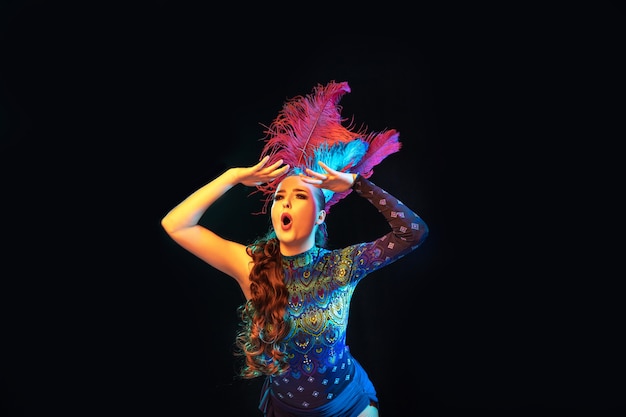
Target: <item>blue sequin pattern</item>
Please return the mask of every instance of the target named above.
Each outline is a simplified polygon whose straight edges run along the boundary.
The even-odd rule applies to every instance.
[[[304,253],[294,256],[284,256],[285,283],[289,293],[287,311],[292,328],[286,339],[290,368],[284,375],[269,377],[273,395],[291,406],[304,409],[311,409],[324,404],[337,396],[354,377],[354,367],[349,348],[345,345],[350,303],[356,286],[366,275],[399,259],[416,248],[426,236],[426,226],[417,215],[392,196],[362,177],[357,177],[353,190],[369,200],[387,220],[392,230],[374,241],[356,244],[340,249],[331,250],[315,247]]]

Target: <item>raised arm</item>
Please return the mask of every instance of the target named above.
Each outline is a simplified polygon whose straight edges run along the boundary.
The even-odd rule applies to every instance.
[[[281,167],[282,159],[271,165],[265,166],[269,158],[266,157],[254,166],[243,168],[230,168],[210,182],[191,194],[166,214],[161,221],[161,225],[169,236],[182,247],[212,266],[237,280],[245,296],[249,298],[249,283],[248,279],[251,258],[246,254],[245,245],[225,239],[198,223],[201,218],[213,203],[233,187],[238,184],[253,186],[268,182],[284,173],[289,168],[288,164]]]
[[[370,273],[398,260],[414,250],[424,242],[429,232],[427,224],[413,211],[396,198],[363,177],[357,175],[353,188],[356,193],[370,202],[386,219],[391,229],[388,233],[373,241],[352,245],[342,250],[341,256],[352,260],[352,280],[357,282]]]
[[[414,250],[428,237],[429,228],[422,218],[399,200],[365,178],[357,174],[340,172],[331,168],[323,162],[317,163],[326,172],[318,173],[306,168],[307,176],[302,177],[303,181],[320,188],[326,188],[334,192],[344,192],[351,188],[359,195],[367,199],[386,219],[391,229],[389,233],[372,242],[362,244],[362,249],[371,252],[366,255],[371,259],[377,259],[372,263],[376,268],[394,261]],[[360,244],[352,247],[357,248]]]
[[[368,199],[387,220],[392,231],[381,240],[387,241],[390,248],[395,247],[395,256],[402,256],[406,253],[417,248],[426,238],[428,234],[428,226],[418,215],[396,198],[361,176],[353,173],[345,173],[332,169],[323,162],[318,162],[319,166],[326,172],[319,173],[306,168],[307,176],[302,176],[302,180],[319,188],[326,188],[334,192],[344,192],[351,188],[358,194]]]
[[[428,234],[429,230],[427,225],[421,217],[395,197],[388,193],[365,178],[358,176],[355,181],[353,188],[357,194],[367,199],[385,218],[390,226],[391,230],[388,234],[377,240],[378,245],[389,258],[398,258],[415,249],[424,242]]]

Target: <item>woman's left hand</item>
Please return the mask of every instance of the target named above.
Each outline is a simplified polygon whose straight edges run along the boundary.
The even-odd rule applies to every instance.
[[[299,174],[302,181],[317,187],[327,189],[334,192],[342,192],[351,188],[356,177],[356,174],[343,172],[335,170],[320,161],[318,164],[326,173],[318,173],[306,167],[305,172],[309,175]]]

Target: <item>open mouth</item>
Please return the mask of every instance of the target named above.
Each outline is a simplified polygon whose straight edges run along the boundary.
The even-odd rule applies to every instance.
[[[290,226],[292,222],[292,219],[290,215],[286,213],[283,213],[281,216],[281,220],[282,228],[284,229],[288,229]]]

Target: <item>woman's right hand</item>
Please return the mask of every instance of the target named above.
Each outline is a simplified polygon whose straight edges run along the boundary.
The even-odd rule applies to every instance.
[[[255,165],[250,167],[240,168],[233,168],[233,173],[235,176],[237,182],[247,186],[254,187],[269,182],[283,174],[290,168],[288,164],[281,166],[283,159],[277,161],[271,165],[265,166],[270,156],[265,156],[262,160]]]

